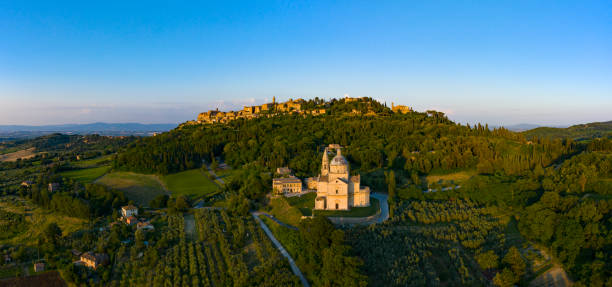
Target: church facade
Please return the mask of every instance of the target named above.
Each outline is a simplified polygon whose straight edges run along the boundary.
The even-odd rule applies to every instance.
[[[370,187],[360,186],[360,175],[349,176],[349,162],[341,155],[341,147],[337,146],[333,146],[337,151],[335,156],[330,162],[328,158],[328,148],[325,148],[322,161],[321,174],[316,178],[317,196],[315,200],[315,209],[320,210],[348,210],[352,207],[364,207],[370,205]]]

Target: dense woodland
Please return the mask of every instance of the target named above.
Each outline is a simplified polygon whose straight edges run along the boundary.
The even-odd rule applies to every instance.
[[[0,184],[3,193],[17,195],[47,210],[86,219],[94,226],[104,226],[118,216],[116,208],[129,202],[122,193],[99,185],[85,185],[57,174],[63,171],[80,168],[70,163],[78,156],[88,158],[116,153],[112,159],[112,169],[144,173],[165,174],[201,167],[204,162],[215,163],[220,158],[235,170],[220,194],[209,200],[227,207],[219,211],[189,211],[188,198],[159,197],[150,205],[166,212],[150,214],[157,231],[148,233],[135,232],[123,224],[104,231],[92,230],[58,236],[56,228],[50,227],[38,244],[49,262],[60,268],[65,279],[78,284],[124,286],[195,286],[296,285],[300,283],[248,213],[266,206],[274,168],[288,165],[298,177],[316,176],[319,171],[323,147],[331,143],[343,145],[343,153],[351,163],[351,172],[362,174],[362,184],[389,195],[390,219],[384,223],[365,227],[335,227],[322,217],[302,221],[297,231],[270,224],[313,286],[438,286],[526,285],[553,264],[560,264],[578,286],[612,286],[612,141],[604,132],[582,137],[542,137],[479,125],[473,126],[456,124],[438,112],[397,114],[379,102],[369,99],[354,101],[313,99],[304,104],[305,108],[325,108],[328,114],[321,116],[285,114],[249,120],[236,120],[227,124],[195,125],[185,124],[167,133],[141,139],[53,135],[32,141],[5,144],[4,149],[35,147],[41,153],[28,160],[0,163]],[[94,272],[74,266],[59,256],[72,248],[110,253],[112,264]],[[459,184],[452,181],[429,182],[426,176],[451,174],[464,171],[471,175]],[[193,233],[186,233],[183,212],[194,215],[196,225]],[[23,218],[13,213],[0,213],[3,223],[23,223]],[[19,258],[33,258],[33,249],[21,248],[14,251]],[[47,184],[60,182],[60,191],[48,193]],[[32,187],[19,187],[19,182],[26,179],[33,181]],[[8,224],[0,225],[7,234],[14,232]]]

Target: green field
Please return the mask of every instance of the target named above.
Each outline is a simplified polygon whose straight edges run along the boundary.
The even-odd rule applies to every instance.
[[[215,173],[217,176],[225,181],[229,180],[236,172],[236,170],[232,169],[221,169],[216,171],[215,172]]]
[[[269,204],[269,208],[268,212],[273,215],[282,222],[297,226],[299,223],[303,214],[299,209],[295,207],[290,205],[287,198],[283,197],[278,197],[276,198],[271,198]]]
[[[286,199],[289,204],[290,205],[298,209],[302,214],[303,215],[307,216],[311,216],[312,214],[312,210],[314,207],[314,202],[316,197],[316,193],[312,192],[314,193],[310,193],[300,196],[299,198],[298,196],[292,197]]]
[[[110,166],[101,166],[99,167],[89,168],[73,170],[59,173],[63,176],[71,178],[82,183],[91,183],[105,174],[110,170]]]
[[[81,168],[92,167],[100,165],[102,163],[108,162],[112,160],[112,155],[105,155],[107,156],[103,156],[90,159],[86,160],[72,162],[71,165]]]
[[[374,198],[370,198],[370,206],[366,207],[353,207],[348,211],[323,210],[314,210],[315,216],[339,217],[367,217],[375,214],[379,209],[379,204],[378,200]]]
[[[160,195],[167,193],[165,188],[157,176],[127,172],[113,172],[107,174],[95,182],[123,191],[128,199],[132,200],[138,204],[145,206],[147,206],[152,199]]]
[[[220,191],[219,187],[214,182],[208,178],[208,173],[199,169],[190,170],[168,175],[162,177],[162,179],[169,191],[176,195],[186,195],[195,198],[213,195]]]

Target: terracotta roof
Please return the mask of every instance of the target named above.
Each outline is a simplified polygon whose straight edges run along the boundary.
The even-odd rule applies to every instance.
[[[137,207],[133,205],[126,205],[128,206],[123,206],[122,209],[127,210],[137,210]]]
[[[289,177],[285,178],[275,178],[273,179],[273,183],[301,183],[301,181],[299,178],[295,177]]]

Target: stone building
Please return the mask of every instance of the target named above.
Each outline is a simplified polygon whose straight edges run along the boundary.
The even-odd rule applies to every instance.
[[[291,177],[281,178],[274,178],[273,181],[273,189],[276,194],[289,193],[298,193],[302,192],[302,183],[300,179],[296,177],[292,176]]]
[[[328,158],[328,148],[325,148],[322,161],[321,173],[317,179],[317,196],[315,200],[315,209],[322,210],[348,210],[352,207],[364,207],[370,205],[370,191],[369,187],[360,187],[360,175],[352,176],[349,175],[349,162],[341,155],[341,150],[340,146],[332,145],[338,149],[336,155],[330,162]]]
[[[404,105],[394,105],[393,101],[392,104],[392,111],[395,113],[399,113],[404,114],[412,112],[412,108],[409,107]]]
[[[80,261],[86,266],[90,268],[97,269],[99,266],[107,264],[109,261],[109,257],[107,254],[87,252],[82,254],[81,253]]]
[[[41,262],[38,262],[33,265],[34,272],[43,272],[45,269],[45,264]]]
[[[131,216],[137,216],[138,214],[138,209],[136,206],[130,205],[126,205],[128,206],[123,206],[121,209],[121,213],[124,218],[127,218]]]
[[[276,173],[280,175],[289,175],[293,172],[292,171],[290,168],[286,167],[279,167],[276,169]]]

